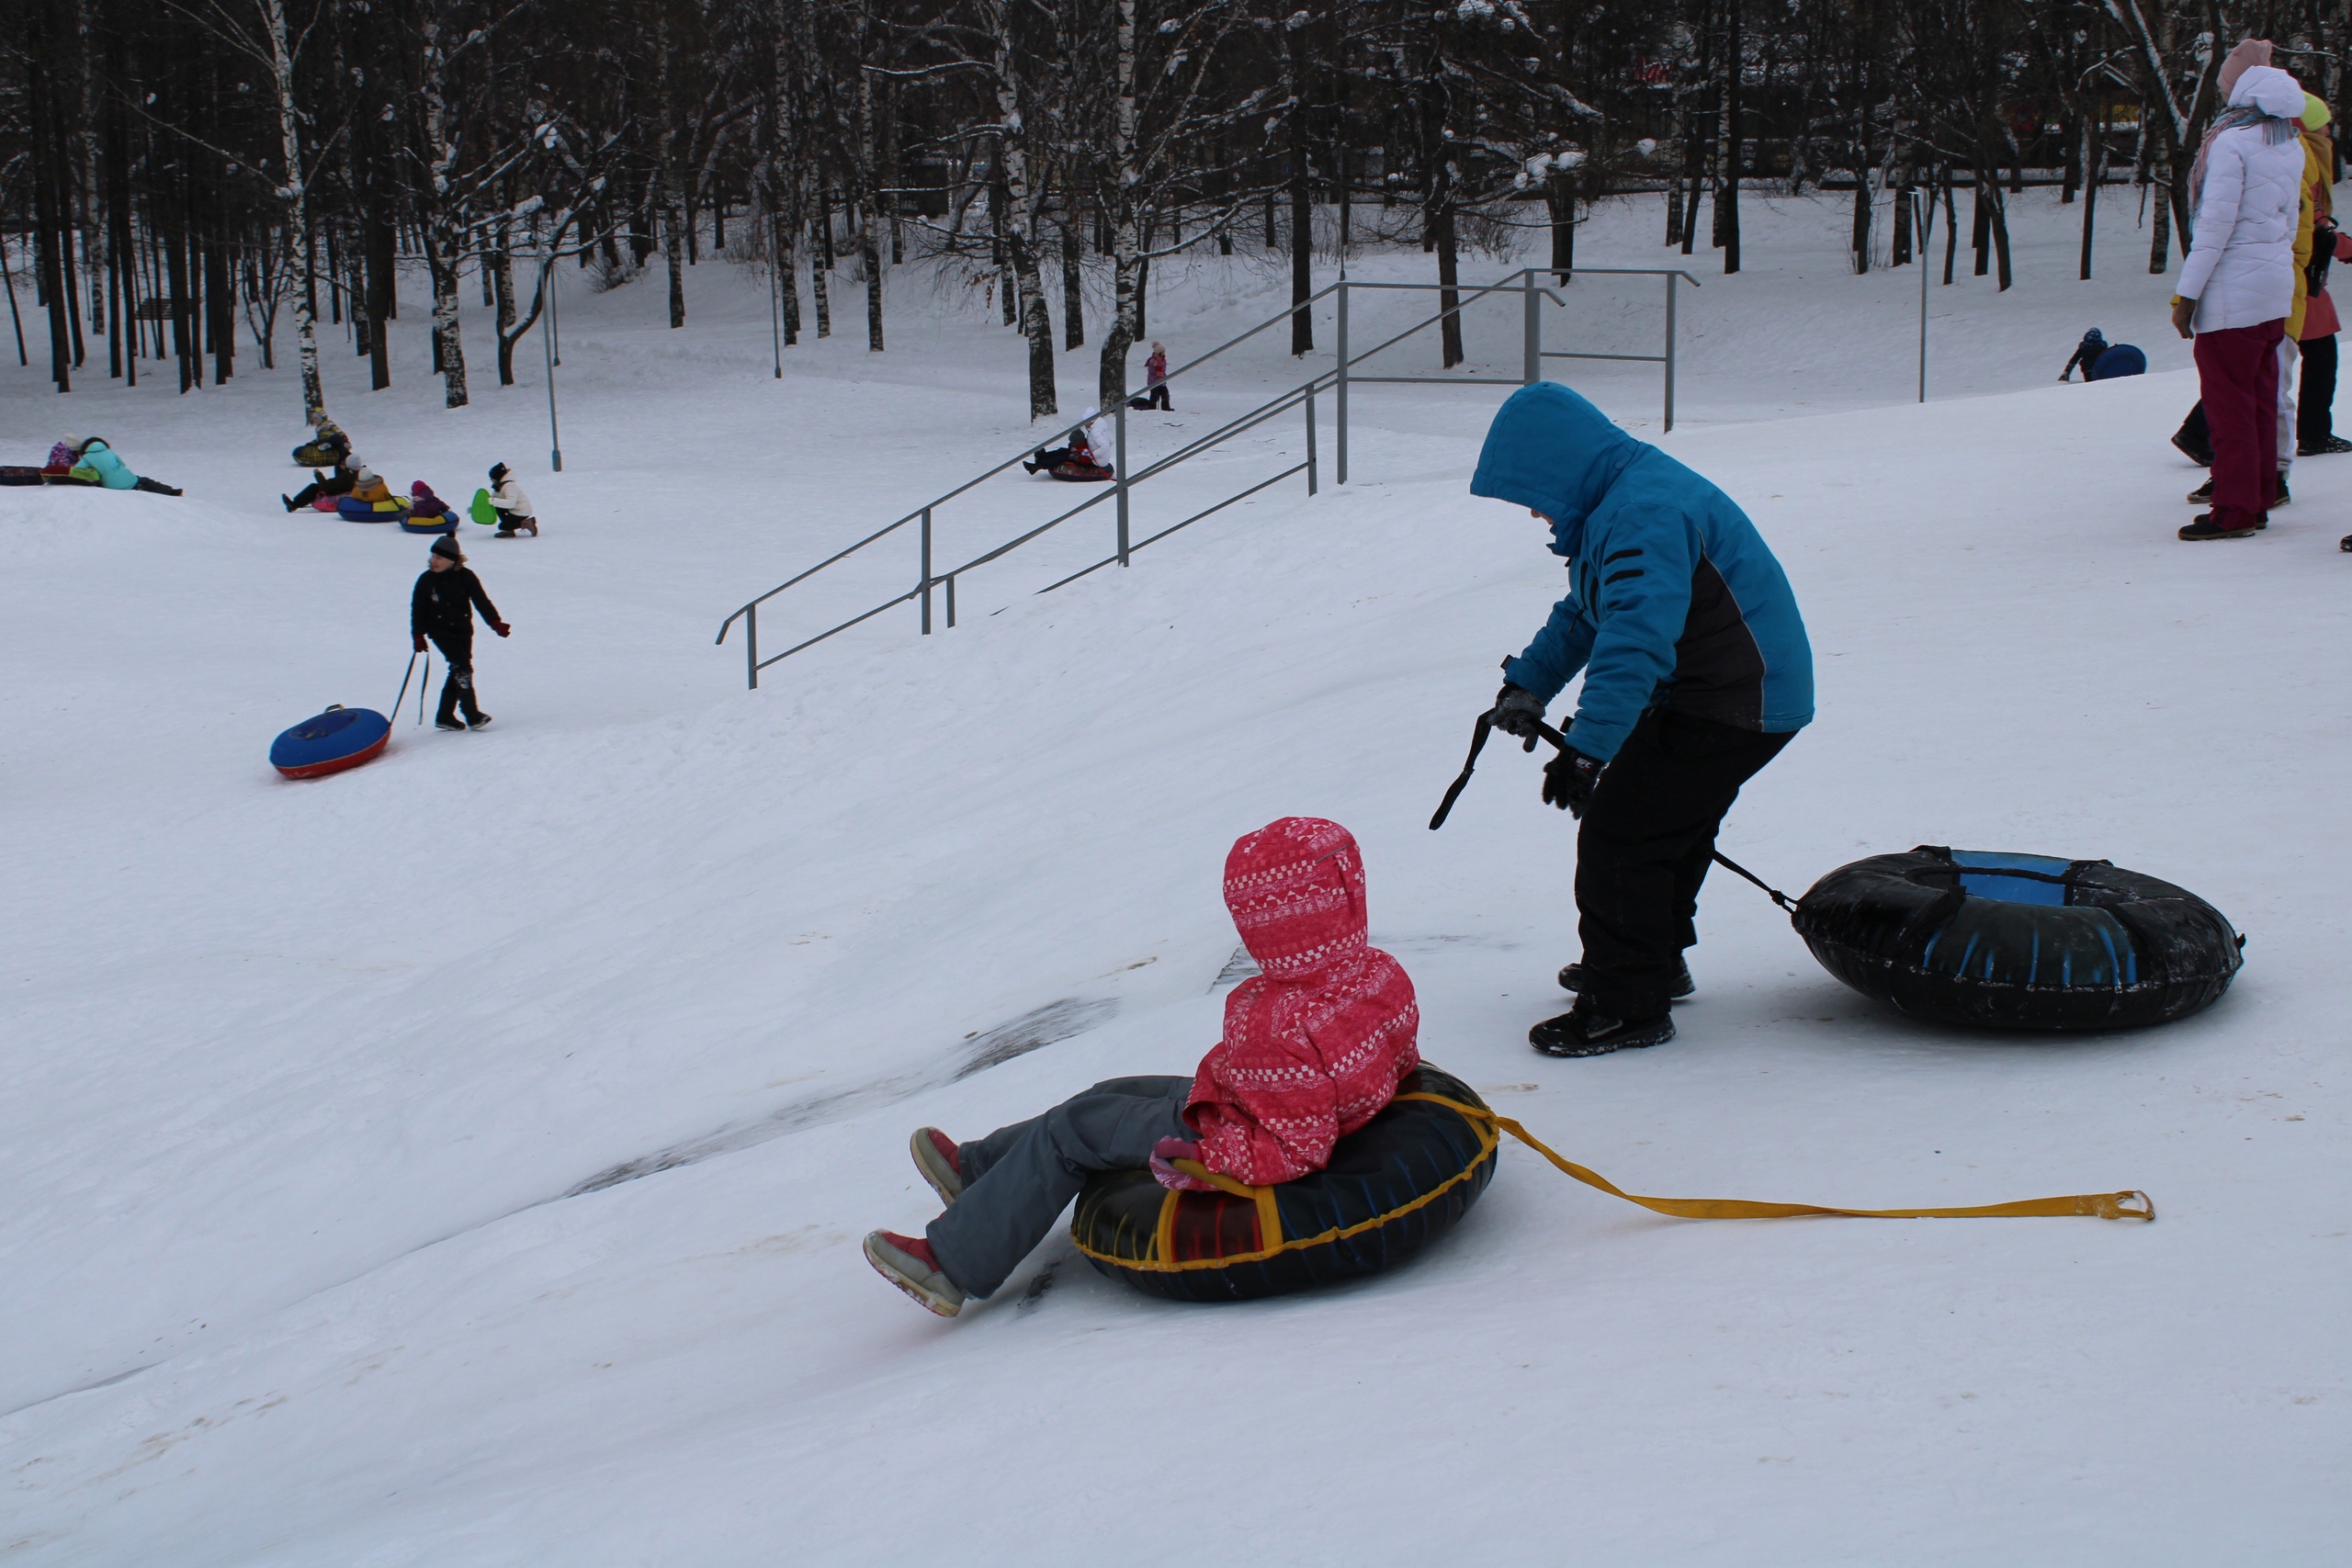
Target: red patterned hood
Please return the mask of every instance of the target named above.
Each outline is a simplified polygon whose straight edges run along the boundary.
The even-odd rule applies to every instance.
[[[1285,818],[1243,837],[1231,847],[1225,867],[1224,896],[1244,944],[1267,977],[1286,981],[1309,977],[1336,960],[1363,952],[1368,944],[1364,876],[1358,847],[1351,833],[1338,824],[1320,818]]]
[[[1322,1168],[1336,1139],[1357,1129],[1389,1102],[1397,1082],[1417,1065],[1418,1012],[1410,982],[1393,957],[1368,944],[1364,874],[1357,844],[1346,829],[1325,819],[1292,818],[1274,822],[1237,840],[1226,862],[1224,893],[1239,934],[1262,970],[1227,998],[1224,1037],[1200,1066],[1187,1111],[1210,1168],[1251,1183],[1279,1183]]]

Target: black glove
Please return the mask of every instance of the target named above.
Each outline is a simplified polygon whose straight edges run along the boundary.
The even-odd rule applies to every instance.
[[[1542,798],[1547,804],[1567,810],[1579,819],[1590,801],[1605,764],[1570,747],[1564,750],[1545,766]]]
[[[1539,735],[1538,728],[1544,716],[1544,705],[1530,692],[1508,682],[1501,687],[1495,704],[1487,716],[1493,728],[1524,740],[1527,750],[1532,750]]]

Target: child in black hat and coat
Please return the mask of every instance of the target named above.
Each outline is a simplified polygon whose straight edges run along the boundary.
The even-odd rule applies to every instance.
[[[492,719],[480,709],[472,677],[472,615],[476,609],[499,637],[506,637],[512,629],[499,615],[454,538],[444,535],[431,546],[427,570],[419,577],[412,595],[412,628],[414,651],[424,652],[428,638],[441,651],[448,671],[440,697],[437,728],[443,730],[483,729]],[[462,706],[464,722],[458,719]]]

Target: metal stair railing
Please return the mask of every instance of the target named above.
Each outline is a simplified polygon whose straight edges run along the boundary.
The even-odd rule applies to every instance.
[[[1540,304],[1566,302],[1536,280],[1551,269],[1527,268],[1487,285],[1357,282],[1342,278],[1188,362],[1162,379],[1167,385],[1327,297],[1337,295],[1336,364],[1130,475],[1126,459],[1126,418],[1132,391],[1114,405],[1114,450],[1110,488],[942,573],[933,569],[933,514],[939,508],[1019,464],[1034,447],[1019,453],[752,599],[725,618],[715,641],[722,645],[737,620],[744,621],[747,683],[756,690],[761,670],[907,603],[919,602],[921,635],[933,633],[933,591],[942,592],[946,627],[956,626],[957,578],[1018,549],[1107,501],[1114,502],[1116,545],[1111,554],[1035,592],[1049,592],[1114,563],[1125,568],[1135,552],[1304,471],[1310,497],[1319,489],[1316,398],[1330,391],[1336,401],[1336,480],[1344,485],[1348,478],[1351,384],[1530,385],[1540,379],[1545,357],[1659,363],[1664,367],[1665,427],[1670,431],[1674,416],[1676,284],[1699,281],[1679,269],[1584,268],[1577,271],[1667,278],[1665,352],[1652,356],[1544,349]],[[1131,539],[1130,497],[1135,487],[1296,408],[1304,412],[1306,457],[1139,540]],[[913,587],[763,660],[758,649],[758,610],[763,604],[872,547],[911,524],[919,524],[919,571]],[[1494,293],[1517,292],[1523,299],[1522,366],[1520,380],[1481,376],[1396,377],[1355,375],[1351,368]],[[1453,303],[1367,349],[1352,353],[1349,342],[1349,294],[1351,289],[1451,291]],[[1554,273],[1564,283],[1574,274]]]

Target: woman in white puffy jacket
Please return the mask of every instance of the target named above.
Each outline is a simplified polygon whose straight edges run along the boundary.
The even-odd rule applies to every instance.
[[[2269,43],[2249,39],[2234,50],[2221,73],[2228,105],[2201,145],[2191,176],[2193,240],[2174,305],[2173,321],[2183,336],[2194,336],[2201,394],[2213,448],[2211,509],[2178,532],[2183,540],[2247,537],[2267,524],[2267,509],[2277,498],[2278,367],[2277,351],[2294,297],[2296,236],[2303,154],[2299,136],[2304,93],[2291,75],[2267,65]]]

